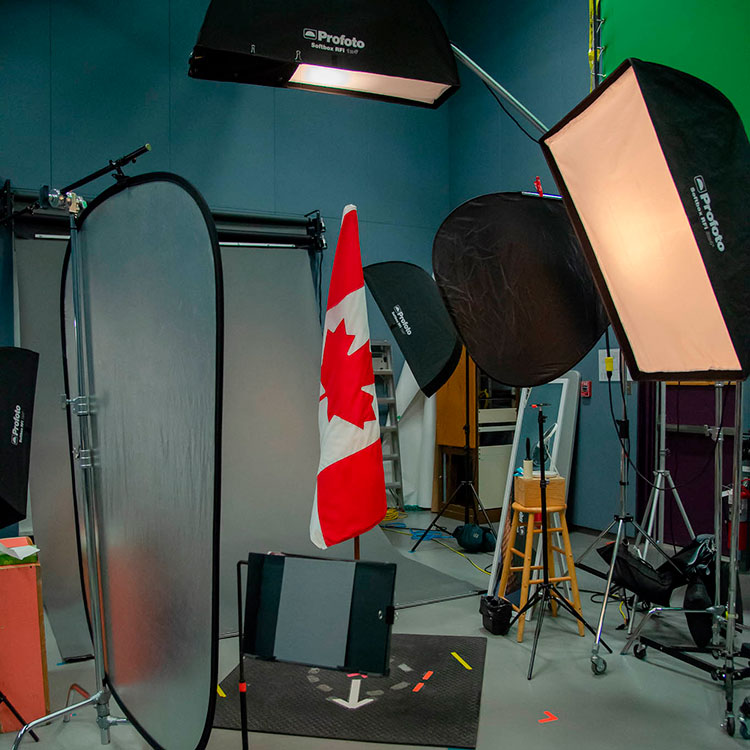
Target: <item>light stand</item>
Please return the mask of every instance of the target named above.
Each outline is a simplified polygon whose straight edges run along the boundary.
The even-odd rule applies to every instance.
[[[471,454],[470,439],[469,355],[465,351],[465,420],[464,431],[465,435],[463,473],[464,477],[454,491],[409,552],[414,552],[453,502],[454,498],[459,497],[459,502],[464,508],[464,522],[467,526],[470,521],[469,507],[473,508],[475,522],[477,521],[480,508],[487,524],[497,540],[497,535],[479,496],[475,488],[473,480],[473,463]]]
[[[103,623],[100,595],[101,568],[99,554],[93,456],[97,447],[92,444],[93,420],[92,404],[95,398],[91,388],[91,362],[87,344],[88,326],[83,295],[84,281],[84,265],[78,235],[78,214],[87,204],[72,190],[88,183],[114,169],[116,178],[123,178],[121,167],[134,160],[151,149],[148,144],[58,191],[43,187],[40,193],[40,201],[29,209],[33,212],[38,207],[64,207],[69,211],[73,314],[73,326],[76,350],[78,396],[67,401],[68,406],[79,419],[79,445],[74,454],[79,467],[83,491],[82,505],[86,538],[86,555],[89,590],[88,600],[95,669],[96,690],[89,698],[74,705],[66,707],[26,724],[18,733],[11,750],[17,750],[26,734],[36,727],[69,714],[87,705],[95,705],[102,746],[110,743],[110,726],[128,722],[110,715],[109,703],[111,694],[106,684],[105,658],[103,638]]]
[[[715,596],[715,605],[703,610],[687,610],[669,607],[652,607],[642,620],[623,648],[622,654],[635,642],[634,653],[640,659],[645,658],[648,646],[710,674],[713,679],[723,682],[726,702],[724,727],[730,736],[735,735],[736,719],[734,711],[734,682],[750,677],[750,667],[740,668],[735,667],[735,659],[741,655],[746,659],[748,655],[744,647],[741,652],[735,646],[735,631],[738,626],[737,601],[738,562],[742,466],[742,382],[737,380],[735,395],[735,429],[733,459],[733,493],[730,517],[731,529],[728,572],[729,576],[726,608],[719,603],[720,593],[718,585],[719,577],[717,573],[717,592]],[[713,615],[713,641],[710,651],[723,658],[721,666],[692,656],[693,651],[702,652],[706,649],[684,648],[664,644],[640,634],[645,624],[655,615],[670,612]],[[720,637],[718,631],[720,622],[725,624],[724,646],[717,645]],[[721,389],[716,387],[717,415],[721,407]],[[721,564],[721,546],[717,545],[717,572]],[[742,716],[743,736],[750,736],[746,728],[747,717]],[[721,516],[719,512],[717,529],[721,529]],[[721,425],[721,417],[717,416],[717,422]],[[717,484],[720,490],[720,474]]]
[[[548,481],[545,475],[545,461],[540,459],[540,487],[542,526],[542,564],[543,580],[527,603],[517,612],[510,624],[511,626],[536,604],[540,605],[537,611],[537,620],[527,676],[528,681],[532,678],[533,669],[538,641],[543,623],[546,608],[554,603],[561,605],[593,634],[597,634],[592,627],[575,609],[550,580],[549,573],[548,534],[548,522],[546,488]],[[544,434],[543,425],[546,418],[543,414],[543,407],[548,404],[534,404],[531,408],[538,408],[539,445],[543,445]],[[611,654],[611,649],[602,642],[605,647]]]
[[[664,514],[665,510],[667,486],[671,489],[674,500],[682,518],[691,540],[696,537],[670,472],[666,467],[666,381],[658,382],[657,399],[658,422],[657,431],[658,465],[654,472],[655,478],[641,523],[646,529],[649,534],[655,536],[658,543],[664,543]],[[642,559],[647,560],[650,544],[647,539],[643,548]],[[643,539],[639,532],[633,545],[638,549]],[[632,632],[635,617],[631,616],[628,623],[628,633]],[[638,603],[638,594],[634,595],[632,608],[634,614]],[[656,524],[657,534],[653,533]]]
[[[670,472],[666,467],[666,382],[662,381],[658,383],[657,397],[659,420],[657,436],[658,444],[658,468],[654,471],[655,479],[641,524],[645,526],[649,534],[655,536],[657,542],[664,543],[664,516],[667,487],[671,489],[674,500],[682,518],[691,540],[696,537]],[[645,542],[643,553],[644,560],[648,557],[649,541]],[[636,537],[635,546],[639,546],[642,540],[640,534]],[[654,535],[654,528],[658,518],[657,533]]]
[[[617,423],[618,434],[621,445],[620,458],[620,476],[619,513],[615,514],[613,521],[598,536],[576,561],[576,566],[598,576],[602,574],[598,571],[580,563],[616,525],[616,532],[603,598],[595,639],[591,654],[591,670],[596,675],[603,674],[608,666],[606,660],[599,655],[602,634],[618,553],[621,545],[627,546],[629,543],[627,537],[627,525],[630,524],[640,536],[646,538],[665,559],[669,560],[668,556],[646,530],[641,527],[627,510],[627,455],[624,441],[628,439],[629,423],[626,418]],[[606,362],[608,385],[611,389],[612,359],[609,355],[609,346]],[[621,359],[621,382],[624,382],[625,372],[624,363]]]

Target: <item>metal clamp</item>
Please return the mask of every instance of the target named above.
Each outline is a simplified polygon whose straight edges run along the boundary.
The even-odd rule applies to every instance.
[[[81,469],[89,469],[93,467],[93,462],[92,451],[89,449],[78,449],[76,457],[78,459],[79,463]]]
[[[61,404],[63,408],[69,405],[74,415],[81,417],[82,416],[87,416],[91,414],[92,397],[88,396],[79,396],[68,400],[63,394],[61,397]]]

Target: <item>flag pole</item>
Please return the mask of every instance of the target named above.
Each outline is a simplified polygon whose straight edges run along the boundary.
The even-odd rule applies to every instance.
[[[356,561],[360,561],[360,537],[358,534],[354,539],[354,558]]]

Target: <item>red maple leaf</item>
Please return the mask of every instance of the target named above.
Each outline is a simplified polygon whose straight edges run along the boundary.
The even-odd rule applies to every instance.
[[[355,336],[347,334],[343,319],[334,331],[328,331],[321,364],[321,381],[324,391],[322,398],[328,397],[327,414],[330,422],[334,415],[362,429],[366,422],[375,420],[372,395],[362,390],[363,386],[372,385],[374,381],[371,355],[367,342],[349,356],[348,352]]]

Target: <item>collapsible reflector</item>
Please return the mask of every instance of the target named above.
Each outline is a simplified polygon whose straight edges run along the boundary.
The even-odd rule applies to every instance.
[[[606,316],[572,227],[560,200],[512,193],[497,193],[472,199],[455,209],[438,229],[433,245],[433,265],[436,281],[446,306],[471,357],[484,372],[497,381],[512,386],[534,386],[549,382],[568,371],[590,350],[606,329]]]
[[[205,747],[212,724],[217,681],[219,507],[221,450],[223,305],[219,248],[214,223],[205,201],[189,183],[170,173],[152,173],[121,181],[97,197],[79,219],[80,280],[85,314],[85,375],[94,408],[91,415],[93,465],[90,476],[102,575],[100,583],[107,685],[123,711],[152,747],[176,750]],[[78,381],[75,332],[71,324],[72,277],[69,254],[65,264],[64,288],[66,389]],[[71,413],[71,449],[79,445],[79,417]],[[83,498],[80,461],[74,479],[78,499]],[[86,554],[94,554],[97,548],[87,540]]]
[[[195,78],[322,91],[436,108],[460,86],[454,56],[444,30],[434,11],[426,0],[336,0],[324,3],[302,0],[280,4],[271,0],[212,0],[190,59],[189,75]]]
[[[0,529],[26,518],[27,493],[31,444],[31,432],[38,363],[38,353],[26,349],[11,347],[0,347]]]
[[[390,328],[420,388],[427,397],[431,396],[449,379],[460,359],[462,346],[450,317],[444,305],[434,280],[420,267],[410,263],[395,261],[369,265],[363,269],[366,284]]]
[[[662,65],[629,59],[586,99],[542,138],[542,148],[559,186],[634,378],[655,379],[674,377],[683,380],[745,378],[750,370],[750,229],[746,204],[750,189],[750,148],[741,120],[729,101],[719,91],[697,78]]]

